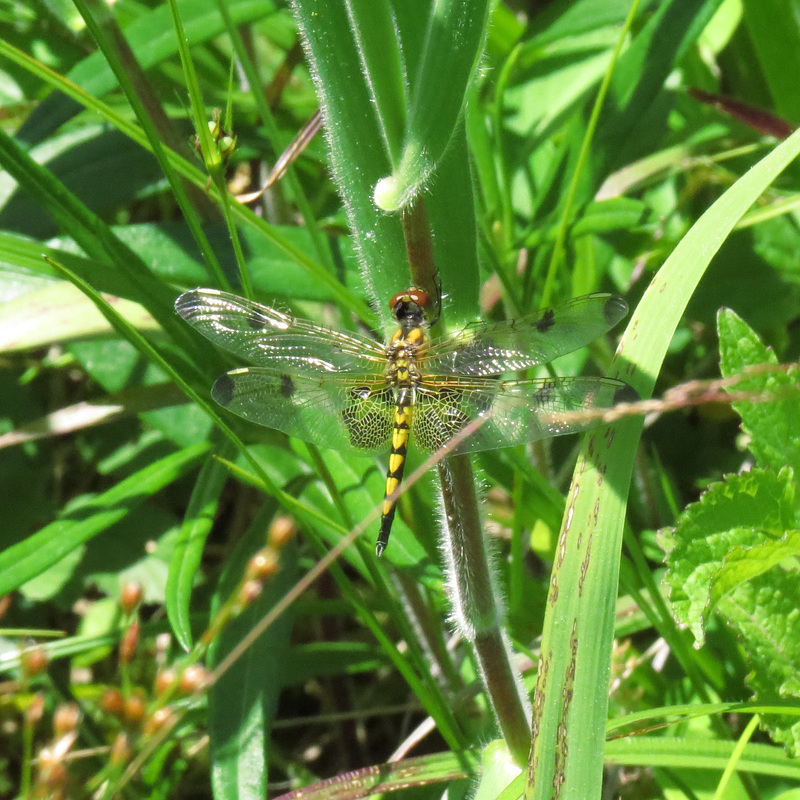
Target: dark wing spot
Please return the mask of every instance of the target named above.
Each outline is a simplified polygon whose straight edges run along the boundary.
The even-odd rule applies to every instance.
[[[252,330],[259,331],[265,328],[267,323],[264,317],[258,312],[254,312],[249,315],[248,320],[248,325]]]
[[[539,333],[545,333],[553,326],[555,315],[553,309],[548,309],[539,320],[537,320],[534,324]]]
[[[212,390],[212,398],[223,407],[227,407],[230,403],[233,397],[235,385],[233,379],[227,374],[218,378],[214,384]]]
[[[292,397],[295,391],[295,385],[292,379],[289,375],[283,374],[280,377],[281,384],[280,389],[280,393],[284,398],[288,398]]]
[[[553,399],[556,394],[555,387],[550,384],[545,384],[534,393],[533,398],[534,403],[545,407],[552,402]]]
[[[625,384],[615,392],[613,400],[614,404],[623,403],[630,403],[637,402],[640,398],[639,394],[629,385]]]
[[[628,313],[628,307],[626,302],[620,297],[613,295],[606,300],[603,310],[605,320],[609,326],[613,326]]]

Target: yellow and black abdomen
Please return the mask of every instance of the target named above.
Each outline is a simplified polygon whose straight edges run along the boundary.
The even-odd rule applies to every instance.
[[[393,351],[390,357],[390,365],[387,380],[396,390],[397,402],[393,424],[390,455],[388,465],[380,531],[376,545],[376,552],[379,557],[385,549],[389,538],[396,509],[396,498],[391,498],[403,479],[414,410],[415,391],[420,378],[414,360],[414,353],[425,340],[425,333],[420,327],[414,327],[404,335],[402,330],[397,331],[392,340]]]

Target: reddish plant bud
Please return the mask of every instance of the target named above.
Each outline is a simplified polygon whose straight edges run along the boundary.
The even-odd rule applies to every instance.
[[[13,595],[9,593],[0,597],[0,618],[2,618],[11,606],[12,599]]]
[[[269,548],[264,548],[255,554],[248,563],[246,573],[247,579],[263,582],[269,579],[278,571],[279,565],[279,558],[278,553],[275,549]]]
[[[294,536],[297,531],[297,526],[293,518],[281,515],[274,518],[270,526],[268,534],[268,542],[270,546],[279,551],[283,549]]]
[[[30,728],[35,727],[40,721],[43,715],[45,704],[45,699],[43,694],[34,694],[25,712],[25,725]]]
[[[258,598],[261,593],[263,586],[259,581],[253,580],[246,580],[239,591],[238,599],[239,605],[243,608],[245,608]]]
[[[38,753],[39,769],[38,782],[40,789],[47,789],[42,794],[50,800],[60,796],[60,790],[66,782],[67,777],[66,760],[67,756],[77,739],[77,732],[73,731],[61,737],[50,748],[44,748]]]
[[[40,749],[38,756],[39,773],[37,779],[37,783],[40,793],[49,798],[54,796],[53,790],[63,785],[67,778],[67,771],[61,754],[56,752],[56,748],[45,748]]]
[[[81,715],[79,707],[76,703],[69,703],[58,706],[54,714],[53,723],[54,733],[56,737],[61,737],[76,730],[79,723]]]
[[[186,668],[181,675],[179,684],[182,694],[189,695],[202,691],[205,687],[209,678],[208,670],[201,665],[195,664]]]
[[[133,695],[124,701],[124,717],[128,722],[137,723],[141,721],[145,714],[145,705],[143,699],[138,695]]]
[[[142,600],[143,593],[141,585],[135,582],[126,582],[122,588],[120,596],[120,605],[123,611],[127,614],[132,614],[138,607]]]
[[[135,653],[138,642],[140,630],[140,624],[138,620],[133,620],[124,634],[120,643],[119,656],[120,663],[127,664],[131,661]]]
[[[106,713],[118,718],[122,718],[125,712],[125,707],[123,698],[121,694],[117,689],[109,688],[103,694],[100,705],[101,709]]]
[[[36,646],[24,650],[21,654],[21,663],[24,676],[28,679],[44,672],[47,667],[49,660],[45,650],[40,646]]]
[[[145,735],[153,735],[170,723],[173,718],[173,711],[168,707],[163,707],[156,710],[149,716],[144,725],[144,731]]]
[[[177,679],[177,675],[175,671],[171,669],[162,669],[157,675],[155,681],[155,690],[156,696],[162,696],[176,684]]]

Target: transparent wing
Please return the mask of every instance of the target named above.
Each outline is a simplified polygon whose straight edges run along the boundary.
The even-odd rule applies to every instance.
[[[453,336],[447,336],[433,341],[418,355],[421,371],[432,374],[452,374],[460,376],[480,376],[501,375],[545,363],[586,345],[608,331],[627,314],[627,304],[619,296],[598,293],[577,298],[569,303],[556,309],[545,310],[530,316],[499,323],[475,322]]]
[[[486,420],[479,428],[455,448],[454,453],[467,453],[499,448],[587,430],[598,425],[599,419],[587,415],[587,419],[563,418],[565,413],[611,408],[620,401],[630,401],[634,392],[627,384],[613,379],[576,377],[519,381],[480,379],[460,381],[432,378],[424,381],[417,391],[412,427],[413,438],[421,449],[434,452],[477,417]]]
[[[375,361],[385,365],[386,355],[384,347],[368,337],[355,334],[345,334],[331,330],[257,303],[215,289],[197,289],[183,293],[176,301],[175,309],[178,314],[213,343],[256,364],[279,368],[292,374],[313,375],[323,372],[367,372],[375,369]]]
[[[234,370],[220,377],[212,387],[212,396],[215,401],[232,412],[252,422],[281,431],[304,441],[345,452],[361,455],[388,451],[396,402],[382,375],[370,375],[355,379],[323,373],[313,377],[291,375],[267,368],[255,367]]]

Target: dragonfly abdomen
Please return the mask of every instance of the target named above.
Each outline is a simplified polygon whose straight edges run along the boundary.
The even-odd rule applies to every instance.
[[[391,497],[402,481],[405,468],[413,412],[412,391],[408,388],[402,388],[398,394],[398,400],[393,423],[391,447],[388,465],[380,531],[376,544],[376,555],[381,556],[387,545],[396,509],[396,498]]]
[[[396,509],[396,499],[391,497],[403,479],[413,414],[416,389],[420,381],[420,375],[415,362],[417,349],[426,341],[426,333],[416,319],[406,321],[406,326],[402,326],[395,334],[388,352],[389,360],[389,368],[387,372],[387,383],[395,387],[397,395],[397,403],[393,421],[390,456],[388,465],[380,531],[376,544],[376,554],[380,557],[387,545]]]

